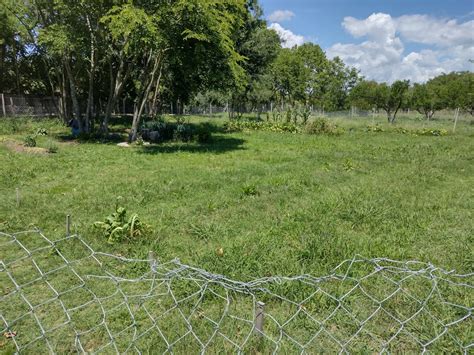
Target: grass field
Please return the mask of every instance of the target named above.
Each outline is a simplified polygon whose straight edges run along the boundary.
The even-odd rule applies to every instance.
[[[339,120],[339,124],[346,127],[346,133],[340,136],[270,133],[266,132],[216,133],[212,144],[176,143],[127,149],[108,144],[62,141],[59,137],[68,133],[67,129],[52,121],[21,121],[12,132],[11,123],[1,122],[0,139],[20,139],[40,127],[45,127],[50,135],[40,138],[39,145],[46,146],[51,139],[58,143],[58,153],[44,155],[16,152],[0,144],[0,221],[4,230],[21,231],[34,224],[51,237],[64,233],[65,216],[71,213],[76,230],[99,249],[113,249],[139,258],[153,248],[161,259],[179,258],[184,262],[235,278],[246,279],[272,274],[322,273],[344,259],[360,254],[367,257],[387,257],[397,259],[416,259],[463,271],[472,271],[474,253],[472,248],[474,224],[472,214],[474,199],[473,129],[466,123],[459,126],[456,133],[441,137],[429,137],[391,132],[371,133],[363,131],[368,123],[361,120]],[[92,224],[112,213],[119,195],[124,207],[152,226],[153,232],[150,236],[118,245],[109,245]],[[414,127],[423,123],[405,121],[397,125],[404,127]],[[21,204],[16,206],[15,188],[20,190]],[[216,248],[224,248],[224,257],[216,255]],[[214,119],[217,129],[223,121]]]
[[[337,124],[345,128],[345,133],[337,136],[248,131],[228,133],[223,130],[224,118],[192,118],[192,122],[210,121],[214,128],[213,140],[210,144],[174,143],[128,148],[117,147],[116,143],[82,142],[65,139],[68,129],[52,120],[1,120],[0,126],[0,229],[9,232],[26,230],[31,226],[38,226],[51,240],[64,235],[66,214],[72,215],[74,229],[97,250],[146,259],[148,251],[153,250],[159,259],[165,261],[178,258],[184,263],[239,280],[249,280],[270,275],[325,274],[342,261],[358,254],[368,258],[383,257],[400,260],[420,260],[463,273],[472,272],[474,263],[473,233],[474,221],[472,214],[474,202],[473,126],[467,121],[459,123],[455,133],[451,132],[452,123],[448,121],[425,122],[406,118],[396,125],[413,131],[422,127],[444,128],[451,133],[442,137],[402,134],[380,120],[384,132],[366,132],[366,127],[372,119],[334,119]],[[152,227],[152,232],[144,237],[110,245],[93,224],[113,212],[119,196],[120,204]],[[53,154],[36,154],[20,151],[12,144],[41,127],[47,128],[48,135],[38,139],[39,146],[57,145],[58,151]],[[113,129],[123,133],[124,125],[117,124]],[[16,188],[20,191],[21,201],[17,207]]]

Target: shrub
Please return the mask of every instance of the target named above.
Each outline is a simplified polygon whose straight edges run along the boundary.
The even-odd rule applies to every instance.
[[[47,148],[48,153],[57,153],[58,151],[58,147],[56,143],[52,141],[49,141],[46,148]]]
[[[187,124],[183,123],[181,123],[176,126],[176,130],[174,132],[174,137],[173,137],[175,141],[190,142],[193,138],[193,130],[191,126]]]
[[[125,238],[132,239],[144,235],[150,231],[150,226],[142,222],[136,213],[127,218],[127,212],[125,208],[117,206],[114,213],[107,217],[104,222],[98,221],[94,223],[94,227],[102,229],[104,235],[107,239],[108,243],[112,244],[116,242],[122,242]]]
[[[173,139],[176,126],[175,124],[169,123],[162,119],[158,119],[160,120],[150,121],[145,123],[142,127],[142,137],[146,140],[150,140],[156,143],[159,141],[168,141]],[[150,132],[158,132],[153,134],[153,137],[150,136]]]
[[[300,132],[300,127],[290,122],[266,122],[244,121],[230,121],[225,124],[226,131],[231,132],[246,130],[259,130],[273,132],[284,133],[282,132],[295,133]]]
[[[327,119],[323,118],[317,118],[317,119],[309,123],[305,126],[305,132],[308,134],[319,134],[338,135],[343,134],[344,130],[336,125],[328,121]]]
[[[205,144],[210,143],[212,140],[212,136],[211,129],[210,125],[206,124],[202,124],[204,125],[200,125],[197,129],[196,138],[198,142],[198,143]]]
[[[27,135],[23,140],[24,146],[27,147],[36,147],[37,143],[36,142],[36,136],[34,135]]]

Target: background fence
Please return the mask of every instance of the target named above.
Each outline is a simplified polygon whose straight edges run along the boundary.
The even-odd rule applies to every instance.
[[[18,95],[0,94],[0,111],[3,116],[37,116],[41,117],[50,116],[55,116],[59,114],[59,97],[41,97]]]
[[[474,274],[461,275],[418,261],[401,262],[385,259],[366,259],[358,257],[343,262],[326,276],[269,277],[246,282],[236,281],[183,264],[178,260],[162,263],[151,254],[145,259],[128,259],[123,256],[97,252],[79,236],[73,235],[51,240],[37,230],[13,234],[0,233],[0,312],[0,328],[3,335],[0,341],[0,350],[37,353],[48,352],[125,352],[222,353],[236,352],[285,353],[351,352],[406,353],[420,352],[469,353],[474,348],[473,300]]]
[[[0,94],[0,113],[5,117],[25,116],[42,117],[59,116],[60,101],[60,97],[39,97],[19,95]],[[312,116],[332,118],[363,118],[386,119],[386,114],[382,111],[377,112],[373,111],[361,110],[355,107],[348,110],[336,111],[325,111],[312,106],[311,109]],[[204,104],[200,105],[187,105],[180,108],[181,112],[185,115],[217,115],[230,114],[229,110],[235,115],[235,110],[229,104],[223,105]],[[288,105],[280,105],[270,102],[257,107],[243,106],[239,108],[243,114],[261,115],[262,120],[268,111],[278,113],[284,121],[286,112],[292,106]],[[466,112],[460,112],[456,110],[444,110],[436,113],[434,119],[468,121],[473,119],[473,116]],[[125,100],[121,100],[117,104],[113,111],[114,115],[129,115],[133,114],[133,102]],[[176,114],[176,107],[171,103],[169,104],[162,104],[159,111],[162,114]],[[421,115],[416,111],[405,110],[398,113],[398,118],[404,118],[417,116],[423,119]],[[149,112],[150,108],[145,107],[145,115]]]

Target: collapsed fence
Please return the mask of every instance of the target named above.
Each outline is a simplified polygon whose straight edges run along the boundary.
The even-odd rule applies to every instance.
[[[369,260],[359,257],[344,261],[326,276],[267,277],[247,282],[236,281],[183,264],[178,260],[162,263],[151,253],[148,258],[136,259],[96,251],[77,234],[52,240],[38,230],[13,234],[0,233],[0,328],[3,336],[0,340],[0,350],[32,353],[99,352],[111,353],[144,352],[200,353],[259,352],[263,353],[372,352],[450,352],[468,353],[474,346],[473,297],[473,274],[460,275],[419,261],[400,262],[381,258]]]

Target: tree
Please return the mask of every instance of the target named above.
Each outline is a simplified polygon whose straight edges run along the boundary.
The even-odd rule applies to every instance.
[[[377,83],[373,81],[363,81],[354,88],[351,93],[351,99],[354,104],[358,104],[367,107],[367,106],[378,109],[382,109],[386,112],[388,121],[390,123],[395,123],[397,114],[402,106],[406,103],[408,99],[407,95],[409,87],[409,81],[402,81],[398,80],[391,85],[384,83]]]
[[[423,114],[428,121],[432,119],[436,111],[437,111],[443,108],[442,102],[436,94],[433,87],[430,83],[424,84],[419,84],[415,83],[411,91],[410,104],[411,108],[415,109],[421,114]]]

